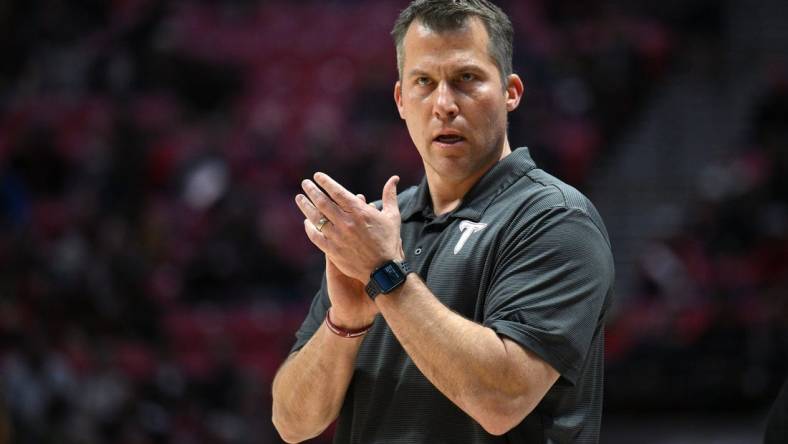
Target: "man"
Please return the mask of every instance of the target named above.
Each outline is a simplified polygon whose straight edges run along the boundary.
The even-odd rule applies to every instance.
[[[503,11],[485,0],[417,0],[401,13],[394,28],[400,78],[394,89],[395,102],[425,166],[425,180],[397,196],[397,176],[386,181],[380,206],[370,206],[322,172],[302,183],[305,194],[296,197],[309,239],[326,254],[325,279],[299,332],[291,354],[273,382],[273,422],[284,440],[295,443],[319,435],[338,417],[335,443],[393,443],[597,442],[602,399],[603,319],[611,298],[613,263],[606,231],[593,205],[577,191],[535,167],[525,147],[512,152],[507,137],[507,113],[517,108],[523,93],[523,82],[511,70],[512,26]]]

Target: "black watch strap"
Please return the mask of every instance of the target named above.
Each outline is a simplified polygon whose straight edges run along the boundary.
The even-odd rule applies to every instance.
[[[380,294],[385,294],[390,292],[404,283],[408,274],[412,272],[407,261],[400,262],[392,260],[385,263],[372,272],[370,276],[370,280],[365,288],[367,295],[374,300]]]

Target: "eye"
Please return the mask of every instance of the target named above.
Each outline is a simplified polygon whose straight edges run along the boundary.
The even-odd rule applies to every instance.
[[[425,76],[420,76],[422,77],[418,77],[416,80],[417,85],[422,86],[426,86],[430,84],[430,80],[429,78]]]
[[[470,82],[476,80],[476,76],[474,74],[470,73],[462,73],[460,77],[461,81],[466,82]]]

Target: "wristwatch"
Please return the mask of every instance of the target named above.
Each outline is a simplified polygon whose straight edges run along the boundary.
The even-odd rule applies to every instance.
[[[370,280],[366,286],[365,290],[369,297],[374,300],[379,294],[387,294],[405,282],[407,274],[412,272],[407,261],[400,262],[392,260],[385,263],[371,273]]]

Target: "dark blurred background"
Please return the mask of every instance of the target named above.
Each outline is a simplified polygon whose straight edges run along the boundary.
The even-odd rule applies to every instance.
[[[0,395],[15,443],[279,443],[270,421],[270,385],[274,372],[285,357],[322,274],[323,258],[307,240],[293,198],[302,179],[318,169],[330,173],[354,191],[377,199],[386,177],[399,173],[405,186],[418,183],[423,166],[394,107],[395,55],[388,32],[405,1],[273,1],[40,0],[0,2]],[[528,145],[540,165],[590,195],[602,213],[612,237],[617,263],[617,301],[608,323],[606,398],[603,443],[759,443],[766,413],[788,371],[788,19],[782,1],[667,0],[660,1],[511,0],[498,2],[510,15],[516,28],[515,66],[527,85],[523,104],[509,119],[512,146]]]

